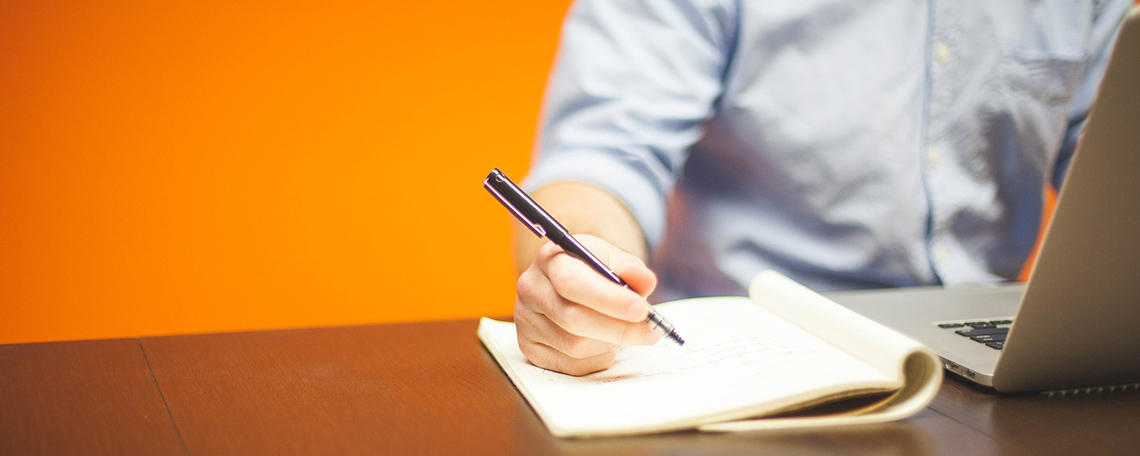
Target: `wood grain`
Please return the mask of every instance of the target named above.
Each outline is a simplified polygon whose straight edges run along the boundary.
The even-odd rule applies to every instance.
[[[951,376],[944,384],[930,408],[1010,446],[1035,454],[1134,454],[1140,447],[1140,393],[1135,391],[1051,398],[1037,393],[1015,395],[999,395],[982,392]]]
[[[142,341],[191,454],[235,454],[378,453],[382,454],[499,453],[513,449],[531,452],[550,447],[544,430],[478,342],[472,321],[465,321],[151,338]]]
[[[283,331],[150,338],[142,340],[176,421],[192,454],[258,453],[291,454],[311,453],[464,454],[740,454],[762,452],[801,454],[942,454],[953,448],[969,454],[1018,454],[1018,450],[931,409],[905,422],[812,432],[720,435],[682,432],[664,435],[578,441],[553,439],[475,337],[475,320]]]
[[[619,455],[694,454],[916,455],[933,454],[1005,455],[1073,453],[1080,454],[1130,454],[1140,447],[1140,436],[1135,425],[1140,417],[1140,393],[1053,399],[1039,395],[999,396],[979,391],[951,378],[946,381],[931,407],[907,420],[886,424],[822,430],[741,434],[704,434],[696,432],[589,440],[553,439],[477,340],[474,320],[162,337],[145,339],[0,346],[0,454],[58,453],[217,454],[521,454]]]
[[[0,455],[39,454],[184,454],[183,450],[137,339],[120,339],[76,342],[0,345]]]

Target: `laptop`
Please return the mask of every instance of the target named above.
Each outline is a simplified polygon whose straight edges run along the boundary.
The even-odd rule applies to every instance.
[[[1140,7],[1134,7],[1125,20],[1083,135],[1080,140],[1029,280],[1025,283],[945,288],[931,287],[828,293],[833,300],[923,343],[941,355],[947,370],[975,383],[1002,392],[1136,388],[1140,382]]]

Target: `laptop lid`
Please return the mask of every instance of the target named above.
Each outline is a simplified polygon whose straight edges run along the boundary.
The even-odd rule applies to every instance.
[[[994,374],[993,386],[1001,392],[1140,382],[1140,8],[1133,8],[1122,28],[1098,94],[1057,201],[1055,211]]]
[[[835,301],[926,344],[945,358],[947,368],[974,382],[1006,392],[1120,384],[1140,381],[1140,8],[1133,8],[1122,28],[1092,111],[1070,167],[1028,284],[950,288],[933,287],[829,293]],[[1017,315],[1001,352],[936,326],[936,322],[1002,319]]]

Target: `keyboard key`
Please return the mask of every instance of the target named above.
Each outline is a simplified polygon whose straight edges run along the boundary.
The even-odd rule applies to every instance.
[[[991,348],[998,349],[996,350],[1000,350],[1004,347],[1004,342],[987,342],[985,345]]]
[[[941,328],[947,329],[954,328],[959,328],[965,326],[963,323],[943,323],[938,325]]]
[[[1004,342],[1006,338],[1006,333],[1000,333],[998,334],[989,334],[972,336],[971,339],[975,341],[980,343],[999,342]]]
[[[991,322],[973,322],[967,324],[975,329],[991,328],[995,328],[995,323]]]
[[[1007,327],[999,328],[990,327],[992,328],[982,328],[970,330],[966,329],[955,331],[958,334],[963,336],[970,337],[985,335],[1007,334],[1009,330]]]

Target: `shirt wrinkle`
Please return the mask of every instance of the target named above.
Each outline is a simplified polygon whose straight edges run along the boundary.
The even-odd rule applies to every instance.
[[[1045,184],[1061,180],[1129,1],[878,1],[658,1],[580,0],[572,7],[548,90],[535,164],[524,185],[532,189],[559,180],[590,181],[614,193],[640,224],[651,247],[650,265],[661,279],[655,299],[744,293],[749,279],[763,269],[774,269],[819,290],[999,281],[1015,279],[1037,236]]]

